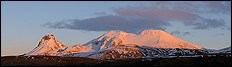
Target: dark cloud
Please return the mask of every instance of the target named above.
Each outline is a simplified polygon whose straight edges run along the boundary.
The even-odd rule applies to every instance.
[[[83,19],[85,20],[72,19],[65,21],[58,22],[51,24],[53,23],[49,23],[44,27],[59,28],[73,29],[80,30],[97,31],[102,31],[117,30],[128,31],[126,32],[136,33],[141,30],[148,29],[157,29],[164,30],[167,28],[164,26],[168,26],[170,25],[169,23],[162,20],[155,20],[149,19],[138,17],[129,17],[115,16],[109,15],[111,16],[104,16],[93,18]]]
[[[139,31],[146,29],[158,29],[165,30],[167,26],[171,26],[171,22],[169,21],[178,21],[182,23],[187,27],[191,27],[196,30],[202,30],[216,28],[220,28],[224,30],[232,29],[230,27],[226,27],[227,24],[226,24],[225,20],[211,17],[206,17],[201,14],[219,14],[230,15],[231,13],[231,2],[217,1],[207,2],[209,1],[199,2],[191,2],[187,1],[175,2],[166,2],[162,1],[160,2],[152,2],[148,4],[142,6],[126,7],[116,8],[112,11],[114,11],[115,15],[108,15],[107,16],[105,12],[97,12],[96,14],[100,15],[100,16],[92,18],[87,18],[82,20],[76,19],[65,20],[53,23],[47,23],[43,26],[50,28],[54,28],[61,29],[59,28],[78,30],[99,31],[120,30],[133,33],[137,33]],[[192,33],[186,32],[185,31],[184,35],[188,35]],[[178,32],[174,32],[171,34],[178,34]]]
[[[184,25],[188,26],[192,26],[194,30],[195,29],[203,29],[218,28],[222,28],[226,25],[224,20],[220,19],[214,19],[202,17],[203,16],[193,13],[191,13],[187,11],[184,9],[175,9],[167,8],[169,7],[163,8],[155,7],[155,9],[153,9],[150,7],[128,7],[126,8],[121,8],[115,9],[115,13],[119,14],[118,15],[130,17],[136,16],[152,19],[159,19],[167,21],[179,21],[183,23]],[[186,5],[185,7],[187,7]]]

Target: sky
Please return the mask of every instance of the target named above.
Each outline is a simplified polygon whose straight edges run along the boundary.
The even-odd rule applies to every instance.
[[[119,30],[124,31],[130,33],[137,33],[140,31],[148,29],[163,30],[171,34],[176,37],[191,43],[199,45],[209,49],[219,49],[231,46],[231,1],[193,1],[195,2],[187,1],[174,1],[176,2],[168,1],[20,1],[2,1],[1,4],[1,56],[12,55],[19,55],[30,51],[37,46],[40,40],[44,35],[49,34],[54,34],[57,40],[68,46],[79,44],[83,44],[102,35],[108,31],[113,30]]]

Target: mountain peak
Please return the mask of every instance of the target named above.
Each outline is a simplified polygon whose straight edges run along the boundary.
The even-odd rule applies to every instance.
[[[112,30],[108,32],[105,34],[113,33],[111,34],[116,33],[128,33],[123,31],[117,30]]]
[[[168,34],[168,33],[162,30],[144,30],[138,33],[138,34],[143,35],[149,35],[162,34]],[[124,36],[122,35],[132,34],[137,35],[137,34],[131,33],[126,32],[117,30],[113,30],[111,31],[110,31],[104,34],[104,36],[110,36],[114,35],[113,36],[117,35],[121,35]]]
[[[111,37],[121,35],[122,36],[128,34],[127,32],[117,30],[114,30],[110,31],[105,34],[104,35],[104,36],[108,36]]]
[[[51,39],[55,39],[55,36],[52,34],[46,34],[42,39],[48,40]]]
[[[30,52],[25,55],[52,55],[52,56],[56,55],[59,51],[60,50],[67,48],[66,47],[66,46],[62,44],[62,43],[55,39],[54,35],[52,34],[47,34],[43,37],[42,38],[37,47],[35,48]]]
[[[51,39],[55,40],[55,36],[52,34],[46,34],[43,38],[42,36],[41,42],[40,40],[39,45],[44,45],[45,44],[45,40],[46,42]]]

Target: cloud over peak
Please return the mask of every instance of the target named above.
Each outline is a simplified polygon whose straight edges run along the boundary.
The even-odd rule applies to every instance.
[[[97,31],[102,31],[117,30],[121,30],[133,33],[136,33],[141,30],[148,29],[159,29],[164,30],[166,29],[165,26],[169,26],[170,24],[167,22],[160,20],[155,20],[143,18],[133,17],[129,17],[117,16],[109,15],[107,16],[102,16],[94,18],[90,18],[82,20],[74,19],[66,20],[54,23],[49,23],[45,24],[45,27],[56,28],[60,29],[58,28],[75,29],[80,30]]]

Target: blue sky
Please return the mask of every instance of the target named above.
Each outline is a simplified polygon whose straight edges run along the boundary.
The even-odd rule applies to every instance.
[[[122,30],[127,32],[134,33],[146,29],[161,29],[166,31],[179,38],[187,41],[207,48],[214,49],[218,49],[230,46],[231,44],[231,2],[224,2],[220,1],[216,2],[190,2],[192,1],[184,2],[162,2],[130,1],[122,1],[124,2],[116,1],[101,1],[97,2],[93,1],[74,1],[76,2],[68,1],[52,2],[46,1],[42,2],[38,1],[28,2],[27,1],[17,2],[12,1],[6,2],[2,1],[1,4],[1,55],[16,55],[26,53],[30,51],[37,46],[41,38],[46,34],[54,34],[57,40],[61,41],[64,44],[70,46],[78,44],[83,44],[93,39],[98,37],[103,34],[107,31],[112,30]]]

